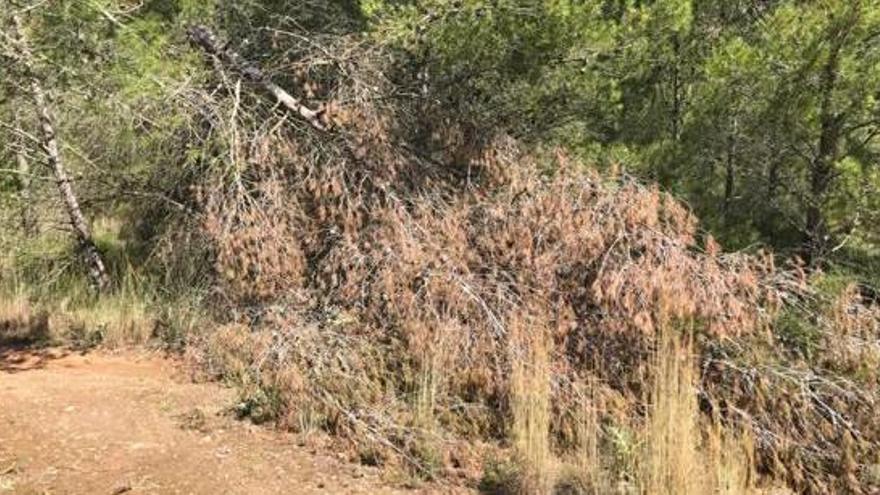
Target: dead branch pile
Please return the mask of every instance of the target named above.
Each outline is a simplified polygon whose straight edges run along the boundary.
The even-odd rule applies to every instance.
[[[482,135],[421,100],[389,98],[399,93],[385,77],[375,49],[346,43],[320,52],[348,54],[313,73],[305,57],[295,75],[306,89],[302,102],[326,101],[319,111],[325,130],[272,110],[225,73],[226,92],[201,96],[211,104],[211,133],[223,136],[222,145],[210,148],[217,164],[195,185],[202,213],[201,231],[211,242],[212,260],[229,325],[207,338],[200,360],[254,386],[246,405],[252,415],[280,415],[291,428],[324,428],[356,441],[362,454],[406,461],[425,473],[434,469],[419,440],[430,434],[434,446],[466,437],[504,438],[512,362],[518,358],[515,334],[545,332],[552,336],[554,432],[563,438],[576,384],[590,377],[605,384],[603,393],[630,411],[643,395],[644,359],[656,327],[690,320],[702,331],[705,352],[736,339],[762,340],[787,290],[799,284],[778,273],[771,257],[721,253],[714,241],[699,232],[695,218],[669,195],[625,178],[602,179],[558,151],[550,158],[523,154],[510,139]],[[768,401],[750,396],[743,384],[713,365],[704,370],[710,401],[734,403],[724,413],[767,434],[764,457],[779,460],[783,452],[829,448],[829,439],[845,430],[858,412],[844,403],[828,406],[841,415],[827,435],[802,436],[787,444],[770,438],[791,424],[776,415],[781,403],[809,409],[809,421],[825,418],[814,402],[782,395]],[[442,466],[467,464],[444,455]],[[815,478],[799,486],[824,486]]]

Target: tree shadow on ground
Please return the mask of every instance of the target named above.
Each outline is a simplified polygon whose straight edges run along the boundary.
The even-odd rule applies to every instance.
[[[44,312],[33,315],[7,316],[0,319],[0,373],[16,373],[44,368],[51,361],[68,355],[69,351],[49,348],[50,341],[49,314]]]
[[[27,311],[0,315],[0,349],[12,346],[38,346],[46,344],[50,340],[49,315],[46,311],[33,314]]]
[[[12,374],[43,369],[51,362],[55,360],[61,359],[69,355],[71,351],[63,349],[42,347],[36,347],[25,344],[0,344],[0,375],[5,374]]]

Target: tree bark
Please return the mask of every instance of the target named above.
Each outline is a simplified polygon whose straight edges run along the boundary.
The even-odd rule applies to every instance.
[[[671,123],[671,133],[673,141],[677,143],[681,140],[682,114],[682,103],[683,97],[682,93],[681,72],[681,42],[678,34],[676,33],[673,38],[673,45],[675,56],[675,60],[672,68],[673,86],[672,91],[673,95]]]
[[[728,136],[728,145],[726,161],[723,212],[725,219],[727,221],[734,194],[736,166],[738,120],[735,116],[732,120],[732,128]]]
[[[770,168],[768,173],[767,194],[768,199],[771,204],[775,205],[776,201],[777,192],[779,188],[779,184],[780,180],[779,171],[781,164],[781,159],[777,157],[770,163]]]
[[[823,210],[834,179],[834,165],[838,156],[842,131],[842,116],[834,111],[833,98],[837,84],[840,65],[840,56],[847,34],[845,28],[843,33],[836,33],[827,60],[822,69],[820,88],[821,101],[819,118],[820,134],[815,154],[809,166],[809,190],[806,210],[804,251],[808,262],[813,265],[817,264],[827,253],[830,238],[830,234]]]
[[[313,127],[319,130],[327,130],[321,119],[321,112],[309,108],[296,98],[275,83],[257,66],[245,60],[237,53],[226,45],[221,43],[206,26],[191,26],[187,33],[192,43],[200,47],[206,52],[217,57],[223,62],[231,67],[251,81],[259,84],[283,105],[303,118]]]
[[[80,252],[86,262],[93,285],[101,293],[109,287],[110,282],[103,259],[95,244],[88,224],[83,214],[73,187],[73,182],[66,169],[59,149],[53,116],[48,103],[40,80],[33,66],[33,57],[26,39],[20,18],[14,14],[12,18],[14,34],[17,40],[20,62],[24,71],[39,119],[43,150],[46,154],[48,164],[53,173],[60,197],[63,203]]]

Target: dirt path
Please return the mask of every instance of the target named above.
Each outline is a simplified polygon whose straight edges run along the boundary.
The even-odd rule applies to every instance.
[[[279,494],[346,493],[383,494],[419,492],[388,488],[375,470],[343,461],[297,444],[298,438],[237,421],[222,413],[235,400],[232,392],[215,384],[194,384],[178,378],[173,364],[153,356],[130,354],[121,355],[89,354],[85,356],[54,350],[35,353],[0,349],[0,493],[71,494]]]

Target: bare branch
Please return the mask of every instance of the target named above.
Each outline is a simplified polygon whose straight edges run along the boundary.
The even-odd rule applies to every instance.
[[[306,106],[298,99],[273,82],[259,67],[243,59],[239,54],[228,48],[226,44],[222,44],[207,27],[197,25],[191,27],[188,31],[190,41],[201,48],[207,53],[215,56],[251,81],[259,84],[270,93],[283,105],[303,118],[313,127],[322,131],[328,130],[326,126],[320,119],[322,112],[311,109]]]

